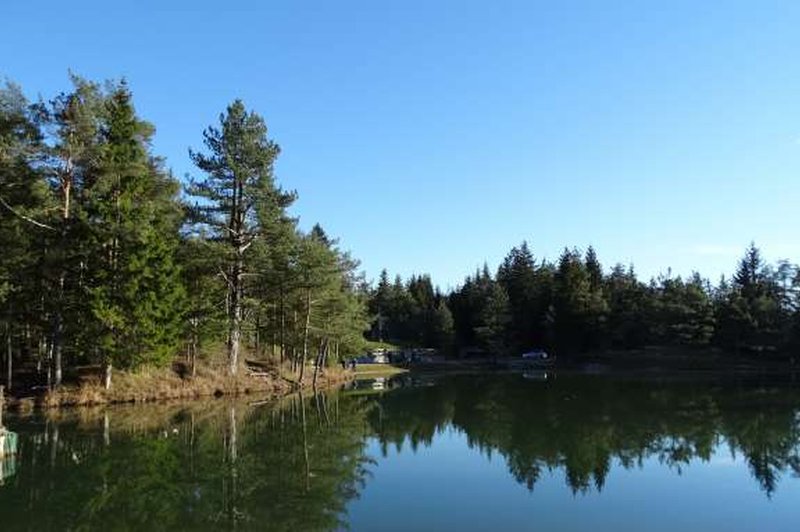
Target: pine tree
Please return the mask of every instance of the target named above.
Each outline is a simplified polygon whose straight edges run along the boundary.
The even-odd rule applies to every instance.
[[[53,384],[58,387],[62,380],[64,350],[71,349],[73,357],[78,357],[84,351],[79,344],[90,328],[91,312],[88,307],[83,276],[86,266],[93,258],[88,243],[85,207],[88,200],[88,191],[93,185],[91,176],[100,157],[101,143],[101,129],[105,111],[105,96],[98,85],[71,74],[73,91],[59,94],[48,106],[41,104],[40,109],[54,132],[49,142],[50,149],[47,164],[53,194],[59,204],[59,208],[51,223],[56,229],[57,235],[47,247],[44,260],[46,270],[44,283],[48,286],[47,308],[50,319],[49,348]]]
[[[206,174],[202,180],[192,182],[186,192],[200,200],[193,208],[194,221],[201,226],[207,227],[211,237],[223,244],[220,249],[219,266],[228,287],[229,355],[229,372],[234,376],[238,371],[243,318],[248,251],[255,241],[263,236],[266,230],[259,221],[259,214],[276,207],[285,208],[293,201],[295,195],[282,192],[274,182],[273,165],[280,151],[278,145],[267,137],[267,125],[259,115],[247,111],[241,101],[235,100],[220,117],[220,127],[208,127],[204,133],[204,141],[209,153],[190,152],[194,164]]]

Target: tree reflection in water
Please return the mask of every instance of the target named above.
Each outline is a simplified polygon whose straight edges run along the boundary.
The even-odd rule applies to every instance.
[[[465,434],[470,446],[486,453],[498,452],[504,456],[513,477],[532,491],[543,470],[563,470],[567,485],[576,493],[601,490],[614,461],[625,468],[640,467],[645,459],[653,458],[678,473],[694,459],[708,461],[719,446],[727,446],[734,455],[743,455],[754,477],[768,496],[776,489],[780,478],[787,473],[800,474],[800,424],[798,416],[800,390],[791,384],[749,379],[624,378],[566,375],[543,382],[532,382],[517,375],[465,376],[438,379],[434,386],[426,385],[399,389],[378,399],[380,407],[370,411],[370,421],[384,449],[391,444],[401,448],[406,441],[415,450],[420,444],[430,445],[437,433],[452,425]]]
[[[343,527],[346,504],[364,485],[368,460],[364,451],[367,431],[364,400],[340,401],[336,395],[309,398],[292,397],[277,404],[251,405],[218,401],[177,409],[173,406],[148,406],[112,409],[105,413],[69,412],[50,419],[14,423],[22,439],[17,473],[0,491],[4,529],[80,530],[115,529],[157,530],[210,529],[328,530]]]
[[[323,530],[346,528],[348,504],[362,492],[374,463],[366,451],[374,441],[386,456],[390,446],[412,452],[432,444],[443,430],[459,430],[475,452],[502,455],[514,479],[533,491],[544,472],[560,473],[573,494],[602,491],[609,471],[616,467],[635,468],[655,459],[668,471],[679,473],[694,461],[708,461],[722,448],[746,463],[762,490],[770,497],[788,475],[800,475],[800,391],[790,383],[737,379],[669,379],[566,375],[535,381],[512,374],[431,378],[405,377],[411,385],[383,393],[358,391],[290,397],[275,404],[220,400],[179,405],[151,405],[92,411],[66,411],[37,418],[8,419],[9,427],[20,435],[15,473],[0,488],[0,509],[4,530],[179,530],[218,529]]]

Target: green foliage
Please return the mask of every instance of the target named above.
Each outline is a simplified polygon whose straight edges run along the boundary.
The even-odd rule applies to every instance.
[[[298,367],[308,355],[323,366],[362,352],[367,340],[438,349],[442,353],[481,352],[487,355],[516,355],[534,348],[547,348],[562,356],[610,348],[636,348],[652,344],[721,348],[742,354],[791,357],[800,349],[800,270],[787,260],[768,266],[754,244],[748,248],[731,280],[713,288],[697,274],[685,279],[667,274],[644,284],[629,267],[616,266],[606,273],[594,249],[566,249],[555,263],[536,259],[526,241],[511,250],[494,274],[485,265],[448,294],[442,293],[427,274],[392,280],[384,269],[374,288],[365,281],[357,261],[318,225],[301,232],[289,209],[297,197],[277,184],[273,167],[281,149],[269,136],[265,120],[236,100],[204,134],[205,152],[190,152],[202,178],[190,181],[180,199],[179,186],[150,147],[155,128],[137,116],[126,82],[93,83],[71,74],[72,88],[49,101],[28,102],[19,87],[9,84],[0,89],[0,309],[0,326],[15,359],[40,369],[40,378],[58,384],[63,360],[67,367],[95,360],[131,369],[145,364],[166,365],[183,350],[193,360],[210,345],[228,344],[231,372],[236,370],[240,346],[245,356],[269,357]]]
[[[758,250],[753,244],[748,248],[731,283],[724,280],[716,289],[696,273],[686,280],[667,274],[645,284],[638,280],[632,267],[614,266],[607,275],[591,246],[583,257],[577,249],[565,249],[556,265],[535,262],[526,242],[508,253],[493,279],[486,267],[469,278],[446,299],[454,319],[455,343],[460,350],[481,350],[495,354],[504,352],[519,354],[532,348],[545,347],[562,356],[611,348],[620,349],[638,348],[650,345],[672,345],[702,348],[717,346],[735,352],[769,354],[791,358],[799,346],[800,274],[797,266],[782,260],[774,269],[764,263]],[[386,300],[387,286],[383,276],[372,302]],[[495,285],[502,289],[503,295],[495,292]]]
[[[383,269],[376,287],[371,291],[368,307],[373,319],[368,337],[376,341],[387,340],[404,345],[439,349],[443,353],[450,354],[453,347],[453,318],[444,296],[434,286],[429,275],[411,276],[405,283],[399,275],[391,284],[387,272]]]
[[[139,118],[126,82],[95,83],[71,75],[72,89],[47,102],[29,104],[18,87],[9,84],[0,90],[0,246],[0,325],[16,359],[40,368],[39,379],[59,385],[63,360],[67,369],[79,363],[100,362],[127,369],[169,364],[184,346],[192,361],[209,345],[234,344],[233,339],[259,356],[276,353],[297,363],[303,342],[309,338],[300,319],[308,293],[312,293],[310,341],[325,346],[325,362],[363,350],[367,291],[356,262],[316,225],[309,234],[302,234],[287,210],[297,196],[276,185],[272,167],[280,149],[268,136],[265,121],[235,100],[220,117],[220,125],[205,130],[206,153],[191,153],[204,178],[190,183],[186,190],[195,205],[187,205],[179,197],[180,186],[150,149],[155,127]]]
[[[102,132],[101,155],[92,175],[86,208],[92,254],[95,258],[87,267],[87,281],[91,313],[98,322],[95,339],[104,360],[111,360],[118,366],[130,368],[146,364],[164,364],[170,360],[177,347],[180,333],[185,294],[176,262],[178,218],[175,197],[178,185],[160,170],[148,153],[148,142],[153,128],[136,117],[127,87],[123,84],[114,88],[107,100],[107,117]]]

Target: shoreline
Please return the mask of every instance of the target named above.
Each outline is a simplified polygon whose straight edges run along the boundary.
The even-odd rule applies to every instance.
[[[331,368],[320,374],[315,385],[309,374],[301,386],[292,373],[260,375],[255,376],[244,373],[234,377],[206,368],[199,368],[196,377],[183,378],[168,368],[155,370],[151,369],[137,372],[119,372],[114,375],[114,381],[110,390],[106,390],[98,383],[67,384],[37,395],[24,395],[19,397],[9,393],[3,403],[5,411],[23,415],[38,411],[125,404],[142,404],[254,395],[270,400],[284,397],[300,391],[324,391],[354,380],[357,376],[355,372]]]

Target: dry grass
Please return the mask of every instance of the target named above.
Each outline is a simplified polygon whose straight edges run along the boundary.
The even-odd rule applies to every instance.
[[[395,366],[388,364],[357,364],[356,369],[356,378],[368,378],[385,377],[407,372],[409,371],[408,369]]]
[[[143,368],[135,372],[114,372],[112,379],[112,388],[106,391],[99,379],[88,380],[76,386],[65,386],[47,393],[40,402],[42,407],[87,406],[115,403],[137,403],[216,396],[234,396],[255,393],[278,396],[284,395],[299,388],[296,376],[286,369],[279,375],[278,368],[274,365],[264,374],[252,376],[242,367],[237,377],[231,377],[223,367],[199,366],[195,377],[182,377],[171,368]],[[351,379],[353,374],[337,368],[327,368],[316,384],[322,388],[339,384]],[[311,387],[311,376],[309,371],[303,387]]]

